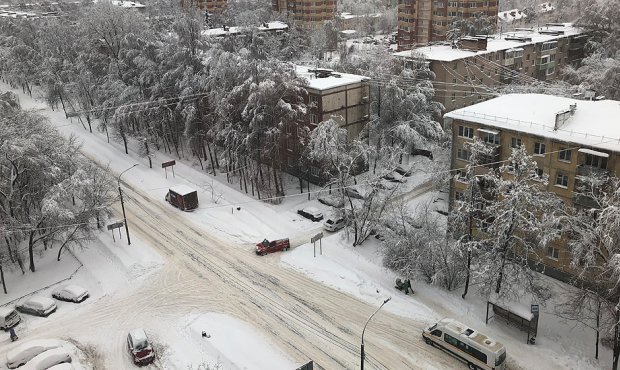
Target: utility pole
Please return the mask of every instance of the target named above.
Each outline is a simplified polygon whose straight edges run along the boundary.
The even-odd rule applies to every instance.
[[[120,185],[120,181],[121,177],[124,173],[137,166],[138,166],[138,164],[134,164],[134,165],[126,169],[120,173],[117,179],[118,187],[120,198],[123,216],[124,223],[126,231],[127,237],[128,245],[131,245],[130,238],[127,221],[124,204],[121,186]]]

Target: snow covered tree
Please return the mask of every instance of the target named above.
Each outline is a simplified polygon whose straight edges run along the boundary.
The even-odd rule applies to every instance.
[[[545,191],[546,179],[538,176],[536,163],[523,147],[513,149],[507,165],[501,166],[495,177],[486,177],[493,185],[483,190],[491,193],[492,200],[483,211],[483,220],[480,224],[477,249],[474,253],[476,260],[475,276],[484,294],[494,294],[500,299],[517,299],[522,293],[530,294],[541,302],[545,302],[549,295],[548,288],[541,283],[537,272],[530,267],[540,262],[548,244],[560,236],[553,217],[563,210],[563,202],[553,194]]]
[[[447,34],[447,40],[457,40],[464,36],[487,35],[492,35],[495,29],[496,17],[490,17],[482,13],[478,13],[473,16],[475,17],[463,18],[456,18],[450,25]]]
[[[565,307],[574,307],[574,299],[584,303],[582,309],[571,313],[564,309],[563,316],[580,321],[592,326],[592,320],[596,320],[597,333],[602,328],[614,332],[614,362],[613,369],[617,369],[620,352],[620,334],[617,329],[620,324],[620,314],[618,303],[620,296],[620,178],[593,173],[588,176],[580,176],[581,184],[576,190],[576,196],[588,201],[589,207],[577,207],[568,214],[560,218],[571,255],[571,266],[577,274],[573,284],[582,289],[572,295],[573,300],[565,302]],[[597,307],[597,311],[584,312],[593,306]],[[613,318],[611,322],[603,321],[606,317]]]

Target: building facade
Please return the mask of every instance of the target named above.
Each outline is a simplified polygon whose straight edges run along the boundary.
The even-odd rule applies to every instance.
[[[320,183],[319,168],[312,165],[305,165],[300,163],[303,147],[300,142],[307,128],[310,132],[322,122],[332,119],[347,130],[348,138],[352,140],[358,137],[369,120],[369,98],[370,90],[368,77],[350,74],[340,73],[330,70],[301,66],[297,66],[297,74],[307,79],[308,83],[306,87],[308,97],[306,103],[309,107],[308,113],[303,117],[301,124],[293,124],[287,125],[281,148],[282,161],[288,173],[301,174],[312,182]]]
[[[445,41],[450,24],[457,19],[465,19],[472,18],[479,14],[495,18],[498,14],[498,0],[488,1],[466,0],[457,1],[439,0],[399,0],[398,9],[398,50],[406,50],[432,42]]]
[[[435,100],[443,104],[446,112],[472,105],[495,97],[499,87],[512,83],[530,84],[537,81],[550,81],[558,78],[563,67],[578,64],[583,57],[583,52],[587,37],[578,29],[569,24],[553,24],[534,30],[525,30],[487,37],[465,37],[455,44],[448,43],[418,48],[394,54],[406,60],[424,58],[435,75]]]
[[[272,6],[273,10],[281,13],[287,16],[287,21],[301,28],[312,29],[316,29],[322,27],[326,21],[334,19],[337,10],[336,1],[332,0],[317,1],[313,0],[272,0]]]
[[[498,168],[500,162],[510,158],[512,148],[523,145],[537,162],[539,179],[547,179],[546,190],[554,193],[570,205],[590,207],[594,205],[591,199],[575,192],[580,185],[585,185],[584,177],[592,173],[619,176],[620,172],[620,126],[617,122],[620,112],[620,102],[607,100],[597,101],[586,101],[539,94],[509,94],[445,114],[446,127],[451,130],[453,142],[450,168],[456,172],[467,165],[469,154],[467,143],[477,137],[493,147],[494,154],[489,158],[487,168]],[[571,257],[564,240],[557,240],[540,256],[544,262],[546,273],[561,280],[567,280],[571,274],[570,265]],[[451,183],[450,204],[463,196],[469,184],[455,176]],[[478,229],[483,228],[482,221],[474,226]]]
[[[181,6],[193,6],[206,11],[210,14],[215,14],[220,13],[224,10],[227,5],[227,0],[181,0]]]

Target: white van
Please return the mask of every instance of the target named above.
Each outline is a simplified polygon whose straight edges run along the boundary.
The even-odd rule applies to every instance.
[[[0,307],[0,329],[8,330],[8,329],[17,325],[21,320],[21,318],[17,311],[13,308],[7,307]]]
[[[466,325],[450,318],[445,318],[423,331],[422,335],[426,343],[440,348],[466,363],[470,369],[475,370],[479,369],[490,370],[505,370],[506,350],[503,344],[494,340],[479,332],[470,328]]]

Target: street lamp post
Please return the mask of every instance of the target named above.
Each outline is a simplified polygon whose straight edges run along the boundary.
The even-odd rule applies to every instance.
[[[120,198],[123,215],[125,228],[126,230],[128,245],[131,245],[126,215],[125,211],[123,197],[120,182],[121,177],[124,173],[137,166],[138,165],[137,163],[132,166],[126,169],[120,173],[117,179],[118,187]]]
[[[384,300],[384,302],[379,307],[369,318],[364,326],[362,333],[361,340],[361,370],[365,369],[364,368],[365,355],[364,348],[364,335],[366,327],[372,318],[385,304],[391,300],[391,297]]]

